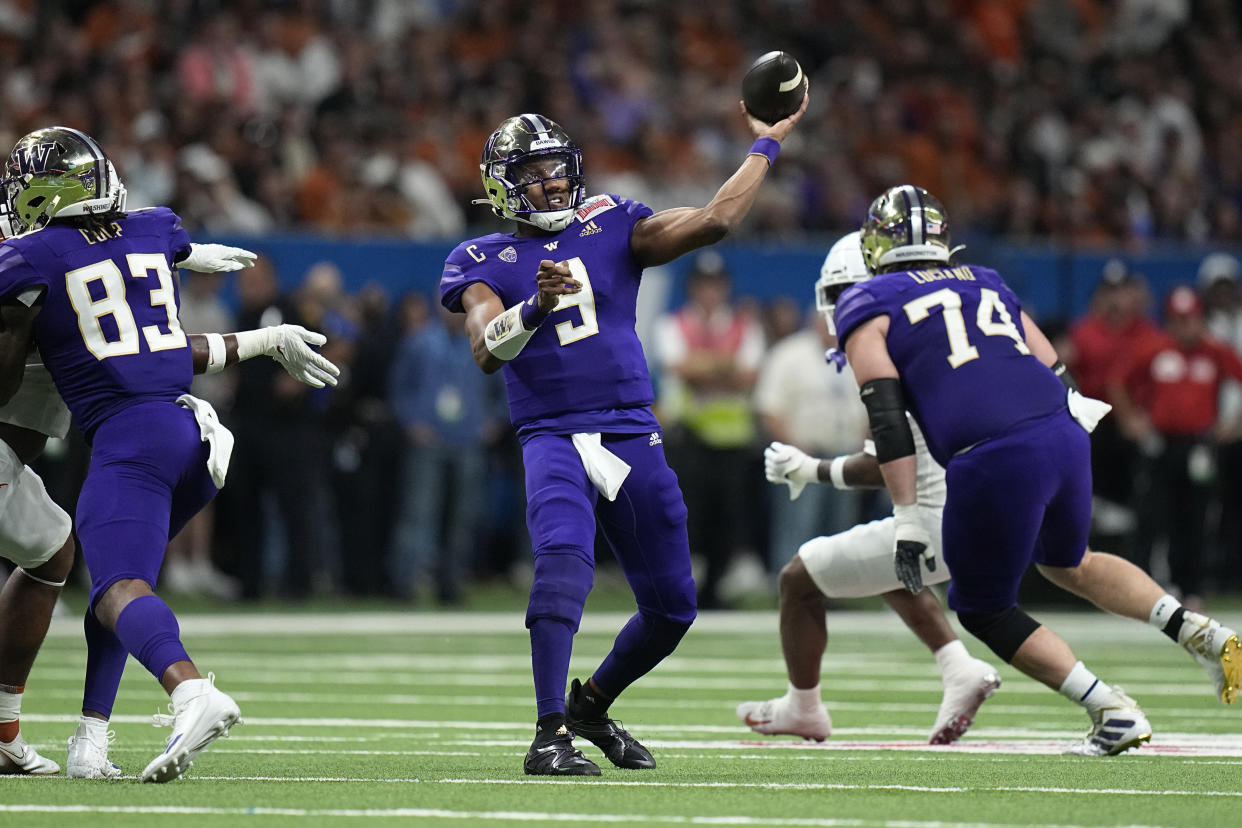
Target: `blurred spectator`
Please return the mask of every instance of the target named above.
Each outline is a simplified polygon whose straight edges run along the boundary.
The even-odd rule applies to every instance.
[[[706,571],[699,585],[699,607],[707,609],[723,606],[719,587],[731,560],[753,531],[754,507],[748,500],[756,451],[756,432],[749,399],[765,349],[762,327],[753,316],[735,310],[730,301],[731,279],[719,254],[712,250],[699,253],[687,278],[687,300],[683,308],[660,321],[656,333],[656,347],[661,370],[661,406],[671,463],[681,482],[689,513],[688,531],[691,551],[706,561]]]
[[[234,570],[242,582],[242,598],[253,600],[277,592],[286,597],[302,600],[310,595],[314,581],[327,559],[324,516],[328,507],[326,443],[322,412],[311,400],[313,390],[293,379],[273,360],[249,360],[236,367],[237,393],[226,423],[236,437],[227,486],[220,490],[229,510]],[[290,300],[282,295],[268,259],[260,257],[256,265],[236,274],[240,305],[235,324],[241,330],[286,323],[305,324]]]
[[[1087,314],[1070,326],[1068,347],[1058,351],[1085,396],[1109,400],[1111,379],[1125,362],[1131,350],[1158,334],[1158,328],[1147,314],[1148,293],[1143,278],[1129,269],[1122,260],[1112,259],[1105,264]],[[1104,417],[1091,436],[1093,481],[1095,497],[1093,513],[1093,541],[1108,548],[1122,547],[1132,539],[1136,516],[1130,511],[1138,452],[1137,446],[1122,432],[1118,417]]]
[[[411,293],[404,301],[406,327],[390,376],[391,400],[407,442],[403,496],[392,556],[392,580],[397,595],[413,598],[424,578],[434,577],[436,599],[442,604],[457,604],[462,600],[463,582],[478,561],[480,510],[486,502],[486,447],[504,425],[496,416],[497,377],[477,371],[465,331],[465,315],[441,309],[436,320],[426,322],[426,297]]]
[[[1242,384],[1228,378],[1222,385],[1217,432],[1217,462],[1218,476],[1214,514],[1215,544],[1208,544],[1212,556],[1208,569],[1220,579],[1219,587],[1223,589],[1238,588],[1236,562],[1242,552]],[[1237,258],[1227,253],[1215,252],[1204,258],[1198,272],[1198,285],[1203,298],[1206,324],[1212,336],[1242,354],[1242,269]]]
[[[848,366],[839,370],[825,360],[825,350],[837,344],[821,314],[812,313],[807,326],[773,345],[764,359],[755,389],[755,407],[770,438],[799,448],[814,456],[829,458],[860,450],[868,430],[866,411],[859,398],[858,387]],[[768,486],[768,494],[772,502],[768,572],[775,573],[792,558],[801,544],[814,537],[835,535],[859,522],[860,500],[858,492],[837,490],[830,485],[808,486],[797,500],[790,500],[787,486]]]
[[[359,596],[392,594],[392,585],[386,561],[402,495],[402,461],[404,445],[401,429],[389,404],[388,377],[401,333],[399,316],[390,312],[388,295],[373,283],[364,286],[351,303],[340,293],[339,274],[333,264],[313,267],[301,293],[320,292],[315,301],[321,306],[311,309],[305,296],[299,306],[302,312],[318,318],[317,327],[331,339],[321,350],[343,368],[342,382],[327,395],[326,417],[331,449],[333,503],[332,522],[335,529],[340,588],[348,594]]]
[[[1219,425],[1219,389],[1227,376],[1242,382],[1242,360],[1232,348],[1209,336],[1204,320],[1202,302],[1192,287],[1178,286],[1166,297],[1164,330],[1136,347],[1114,376],[1111,386],[1121,428],[1140,445],[1145,462],[1136,487],[1137,530],[1134,561],[1150,571],[1153,545],[1161,541],[1167,549],[1169,579],[1188,607],[1202,606],[1205,520],[1215,476],[1214,429]]]

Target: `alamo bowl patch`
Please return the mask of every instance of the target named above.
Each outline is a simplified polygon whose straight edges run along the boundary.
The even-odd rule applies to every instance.
[[[508,263],[515,263],[517,260],[517,254],[516,249],[512,246],[507,247],[498,254],[498,258]]]

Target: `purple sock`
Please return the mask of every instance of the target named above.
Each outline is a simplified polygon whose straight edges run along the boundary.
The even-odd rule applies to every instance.
[[[633,616],[617,636],[612,649],[593,676],[600,689],[614,699],[631,684],[655,667],[663,658],[672,653],[689,627],[691,623],[637,613]]]
[[[574,632],[564,621],[550,618],[539,618],[530,623],[533,674],[537,705],[538,718],[551,714],[564,714],[564,697]]]
[[[124,646],[157,680],[161,680],[168,667],[177,661],[190,660],[179,638],[179,625],[172,611],[161,599],[154,595],[145,595],[130,602],[119,614],[116,624],[116,636]]]
[[[128,653],[114,634],[102,626],[95,616],[93,611],[88,609],[84,619],[84,631],[88,648],[86,673],[82,709],[97,712],[107,717],[111,716]]]

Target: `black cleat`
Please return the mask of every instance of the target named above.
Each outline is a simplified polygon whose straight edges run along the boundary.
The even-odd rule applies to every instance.
[[[651,752],[635,739],[617,722],[603,714],[592,715],[586,714],[584,702],[579,698],[585,691],[578,679],[573,679],[566,701],[566,726],[576,735],[584,737],[598,747],[615,766],[626,769],[651,769],[657,767]]]
[[[529,775],[571,775],[598,776],[602,773],[596,764],[583,756],[572,744],[573,735],[563,724],[559,729],[552,731],[538,730],[535,738],[524,760],[524,772]]]

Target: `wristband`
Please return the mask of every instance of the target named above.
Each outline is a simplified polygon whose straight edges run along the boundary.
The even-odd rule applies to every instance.
[[[205,336],[208,348],[208,362],[204,374],[214,374],[224,370],[227,358],[226,346],[222,335],[218,333],[207,333]]]
[[[840,490],[849,490],[853,488],[844,480],[844,467],[848,458],[847,454],[833,458],[830,463],[829,472],[830,480],[833,486]]]
[[[768,162],[769,168],[773,164],[781,148],[780,142],[773,138],[766,137],[756,139],[749,151],[747,155],[758,155],[764,157]]]
[[[533,331],[538,328],[551,312],[541,310],[538,301],[538,295],[536,292],[523,303],[520,314],[521,321],[524,328],[529,331]]]

